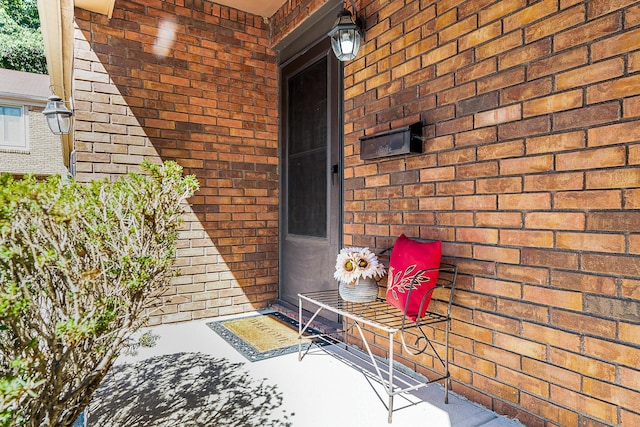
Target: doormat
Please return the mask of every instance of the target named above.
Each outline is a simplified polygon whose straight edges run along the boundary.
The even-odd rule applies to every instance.
[[[208,326],[232,346],[247,359],[253,362],[298,351],[298,322],[278,312],[270,312],[264,314],[207,323]],[[302,347],[305,351],[313,341],[304,337]],[[306,333],[314,334],[319,332],[308,328]]]

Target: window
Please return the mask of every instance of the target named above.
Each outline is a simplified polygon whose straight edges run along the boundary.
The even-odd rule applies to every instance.
[[[27,150],[26,119],[24,108],[20,106],[0,105],[0,149],[13,150]]]

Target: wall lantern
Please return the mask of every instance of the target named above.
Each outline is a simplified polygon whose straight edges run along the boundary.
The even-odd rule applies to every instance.
[[[49,128],[54,135],[65,135],[70,133],[71,125],[71,117],[73,114],[73,108],[71,105],[71,109],[67,108],[64,101],[57,95],[53,94],[47,99],[49,100],[45,108],[42,113],[45,115]]]
[[[360,47],[361,41],[364,35],[363,26],[361,21],[358,17],[357,9],[353,0],[350,1],[353,8],[355,16],[355,22],[351,13],[344,8],[339,14],[333,28],[328,34],[331,39],[332,48],[337,58],[341,61],[348,61],[355,58]]]

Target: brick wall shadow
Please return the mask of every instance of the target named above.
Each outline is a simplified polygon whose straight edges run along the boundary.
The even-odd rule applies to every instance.
[[[160,313],[153,323],[179,321],[248,311],[268,305],[278,294],[278,96],[276,58],[269,46],[268,27],[260,17],[242,13],[206,1],[189,2],[183,7],[162,0],[141,2],[136,0],[118,5],[112,18],[76,9],[74,97],[76,101],[75,138],[79,180],[112,177],[137,169],[144,158],[158,161],[175,160],[199,180],[201,189],[190,201],[190,210],[181,232],[177,260],[181,275],[163,298]]]

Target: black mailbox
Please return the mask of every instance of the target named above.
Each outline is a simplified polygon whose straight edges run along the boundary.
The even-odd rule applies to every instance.
[[[422,124],[419,122],[405,127],[393,130],[381,132],[373,135],[361,137],[360,159],[364,160],[379,158],[404,154],[413,153],[422,153]]]

